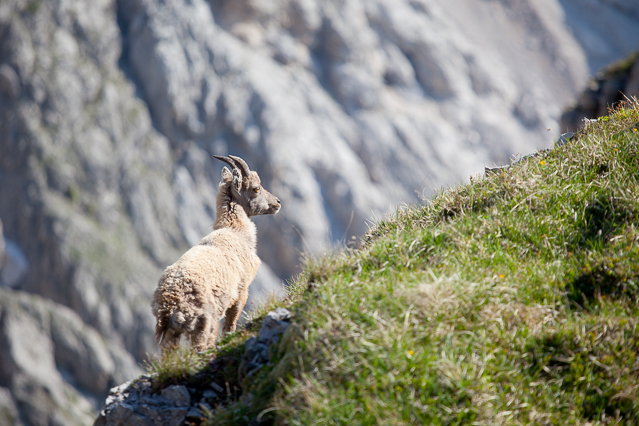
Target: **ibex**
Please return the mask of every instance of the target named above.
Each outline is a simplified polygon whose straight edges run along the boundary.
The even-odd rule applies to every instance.
[[[249,217],[266,214],[276,214],[281,208],[280,200],[262,187],[258,174],[250,169],[244,160],[235,156],[213,156],[229,165],[233,171],[224,166],[216,206],[216,217],[212,232],[181,256],[178,261],[166,268],[154,293],[151,307],[156,320],[155,337],[162,350],[178,346],[182,334],[186,334],[197,351],[202,351],[215,346],[220,319],[224,316],[223,332],[235,332],[237,321],[247,301],[249,288],[261,263],[256,251],[257,229]]]

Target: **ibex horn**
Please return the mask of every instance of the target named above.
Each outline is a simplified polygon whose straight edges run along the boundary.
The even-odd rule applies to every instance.
[[[213,157],[228,164],[233,169],[239,169],[239,168],[234,160],[231,158],[223,156],[213,155]]]
[[[236,156],[230,155],[229,157],[237,163],[244,177],[248,177],[249,176],[251,172],[249,167],[247,163],[241,158]]]

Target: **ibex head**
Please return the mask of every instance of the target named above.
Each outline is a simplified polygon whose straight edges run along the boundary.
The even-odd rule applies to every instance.
[[[242,206],[248,216],[268,214],[275,214],[280,211],[281,205],[280,200],[261,186],[261,181],[258,175],[255,171],[251,171],[246,162],[238,156],[231,156],[227,157],[214,155],[215,158],[222,161],[231,166],[232,171],[225,167],[222,172],[222,182],[226,184],[230,184],[231,194],[234,200]]]

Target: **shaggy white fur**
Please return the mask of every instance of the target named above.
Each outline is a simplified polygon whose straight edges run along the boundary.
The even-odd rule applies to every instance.
[[[230,165],[234,171],[224,168],[217,198],[217,208],[213,231],[166,269],[154,293],[151,307],[156,320],[155,338],[164,350],[178,345],[182,334],[186,334],[197,351],[215,347],[220,319],[224,316],[223,332],[233,332],[248,297],[249,287],[262,263],[256,253],[257,231],[249,216],[277,213],[281,207],[279,199],[262,188],[259,176],[239,157],[226,157],[214,156]]]

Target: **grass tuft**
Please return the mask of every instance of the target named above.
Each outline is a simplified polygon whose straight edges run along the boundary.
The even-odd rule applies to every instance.
[[[150,358],[144,365],[147,373],[153,375],[155,379],[154,383],[157,390],[170,385],[181,383],[202,369],[206,363],[204,356],[187,347],[179,347],[174,349],[163,352]]]

